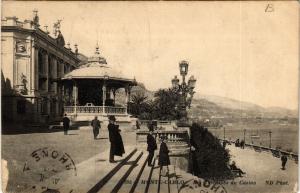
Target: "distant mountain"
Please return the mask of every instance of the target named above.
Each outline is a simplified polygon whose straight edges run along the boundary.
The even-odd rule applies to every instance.
[[[270,114],[278,114],[282,116],[285,116],[294,117],[298,116],[298,112],[297,110],[293,110],[280,107],[267,107],[269,108],[265,108],[265,111]]]
[[[286,108],[278,107],[273,107],[267,108],[248,102],[239,101],[237,100],[224,97],[208,95],[199,95],[195,97],[192,103],[193,108],[191,111],[195,116],[216,117],[235,117],[239,118],[244,117],[256,118],[258,117],[273,118],[298,117],[298,112],[295,110],[291,110]]]
[[[218,105],[222,107],[232,109],[249,110],[256,110],[260,111],[264,108],[260,106],[252,103],[246,102],[241,101],[225,97],[216,96],[212,95],[197,95],[196,94],[195,99],[205,99]]]
[[[138,83],[137,86],[134,86],[131,91],[132,96],[133,95],[138,92],[141,92],[145,94],[145,97],[146,95],[149,100],[150,100],[154,98],[154,95],[155,91],[151,91],[147,89],[146,88],[143,83]]]
[[[189,113],[194,117],[211,118],[256,118],[254,119],[261,118],[288,118],[286,117],[294,118],[298,118],[298,112],[295,110],[291,110],[286,108],[278,107],[271,107],[267,108],[248,102],[241,101],[225,97],[216,96],[210,95],[195,95],[195,96],[192,102],[191,109],[189,109]],[[151,91],[145,88],[144,84],[138,82],[138,86],[132,87],[131,96],[138,92],[143,92],[147,98],[149,100],[153,99],[155,91]],[[124,91],[120,91],[120,99],[121,105],[125,101],[125,97]]]
[[[147,90],[144,85],[143,83],[137,83],[137,86],[132,87],[131,92],[131,96],[135,95],[137,93],[143,93],[147,98],[147,100],[152,100],[154,97],[154,93],[156,92],[148,90]],[[125,90],[123,89],[119,89],[118,91],[117,89],[116,99],[116,103],[119,104],[124,104],[126,99],[125,98]]]

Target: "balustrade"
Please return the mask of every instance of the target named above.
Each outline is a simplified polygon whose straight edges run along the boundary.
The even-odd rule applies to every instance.
[[[158,141],[160,141],[161,138],[164,137],[166,142],[169,143],[188,143],[188,135],[187,131],[158,131],[153,133]],[[146,137],[149,132],[147,131],[138,131],[136,132],[137,138],[137,142],[144,142],[146,141]]]
[[[292,153],[293,152],[288,152],[278,149],[271,148],[262,146],[261,145],[257,145],[245,143],[245,147],[246,146],[250,148],[253,148],[255,151],[260,152],[262,151],[271,153],[274,157],[280,158],[282,156],[280,155],[285,155],[290,159],[294,160],[297,164],[298,162],[298,154]],[[234,144],[235,143],[234,141],[226,140],[225,141],[230,144]],[[223,139],[219,139],[220,141],[224,141]]]
[[[65,106],[64,109],[66,113],[74,113],[76,107],[76,113],[103,113],[103,106],[69,106]],[[126,114],[126,108],[124,107],[111,107],[108,106],[104,107],[104,112],[107,114]]]

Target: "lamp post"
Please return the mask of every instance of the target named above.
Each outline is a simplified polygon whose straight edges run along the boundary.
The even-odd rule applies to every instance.
[[[179,68],[180,74],[182,77],[182,81],[181,85],[179,80],[176,75],[172,80],[172,86],[179,94],[179,102],[178,107],[180,118],[180,119],[177,124],[179,126],[183,126],[187,125],[187,107],[190,108],[192,99],[195,92],[194,91],[196,80],[192,75],[186,84],[186,82],[185,78],[188,73],[188,68],[189,64],[188,62],[183,60],[179,64]]]
[[[225,127],[223,127],[224,138],[224,142],[226,138],[225,133]]]
[[[271,136],[272,132],[270,130],[269,133],[269,141],[270,139],[269,144],[269,148],[271,148]]]
[[[244,143],[246,143],[245,139],[246,129],[244,129]]]

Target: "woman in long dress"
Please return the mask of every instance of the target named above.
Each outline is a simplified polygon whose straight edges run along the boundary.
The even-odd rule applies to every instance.
[[[169,171],[168,165],[170,165],[169,151],[166,143],[165,142],[165,137],[161,137],[162,141],[160,146],[159,157],[159,163],[158,163],[160,167],[161,173],[164,175],[168,175]],[[167,174],[165,171],[165,165],[167,169]]]

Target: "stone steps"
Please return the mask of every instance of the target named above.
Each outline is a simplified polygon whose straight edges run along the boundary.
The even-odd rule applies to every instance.
[[[151,184],[147,183],[151,180],[153,171],[153,166],[149,167],[147,164],[147,158],[146,160],[146,164],[141,176],[138,182],[137,181],[137,185],[134,190],[131,190],[130,193],[141,193],[148,192],[149,188],[149,185]],[[155,162],[154,158],[152,162],[154,165],[154,160]],[[145,154],[147,154],[146,152]],[[147,156],[148,158],[148,155]]]
[[[143,154],[141,151],[138,151],[134,153],[134,154],[119,170],[117,174],[113,175],[106,184],[97,191],[98,192],[117,192],[120,190],[123,185],[129,187],[127,186],[131,186],[131,184],[124,184],[128,176],[132,171]]]
[[[69,172],[64,172],[57,174],[56,178],[64,179],[61,183],[53,188],[49,187],[49,188],[59,190],[61,193],[66,192],[78,193],[85,192],[89,193],[108,192],[115,193],[119,192],[130,193],[147,193],[149,192],[174,193],[178,192],[178,186],[176,182],[177,178],[177,168],[173,165],[169,165],[169,175],[165,176],[161,176],[160,169],[158,165],[158,157],[155,157],[153,161],[153,166],[149,167],[147,164],[148,152],[144,150],[137,150],[134,146],[125,147],[126,153],[123,159],[119,159],[119,161],[115,163],[109,163],[108,160],[109,152],[107,151],[101,153],[77,165],[77,176]],[[50,181],[44,181],[47,185],[51,183]]]
[[[148,167],[147,164],[148,155],[147,152],[143,152],[143,154],[141,158],[137,163],[134,169],[130,174],[127,179],[127,183],[126,185],[123,186],[121,190],[121,192],[127,193],[131,192],[130,193],[136,192],[136,188],[141,185],[140,182],[141,184],[140,180],[143,173],[144,174],[145,173],[145,169]],[[129,185],[131,186],[127,185],[127,184],[131,184]]]

